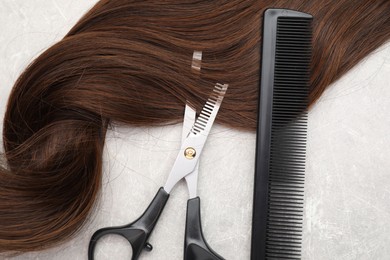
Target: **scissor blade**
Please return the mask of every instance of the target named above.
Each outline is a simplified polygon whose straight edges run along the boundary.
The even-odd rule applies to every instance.
[[[225,94],[228,87],[228,84],[223,84],[217,83],[214,88],[212,95],[208,99],[202,110],[193,127],[190,132],[194,135],[200,135],[198,134],[208,135],[209,132],[213,124]]]
[[[211,128],[214,122],[220,106],[227,89],[228,85],[224,85],[217,83],[214,88],[213,93],[207,101],[189,134],[182,144],[181,148],[163,189],[169,194],[178,181],[194,171],[196,167]],[[190,156],[185,152],[191,149],[195,152],[194,156]],[[188,185],[196,187],[196,183],[192,184]],[[196,178],[191,178],[191,180]]]
[[[191,130],[195,122],[196,118],[196,111],[191,107],[187,104],[186,103],[185,109],[183,125],[182,134],[182,143],[183,143]]]
[[[182,143],[184,142],[190,131],[194,125],[196,118],[196,111],[191,107],[187,104],[186,103],[185,109],[183,126],[182,135]],[[193,171],[189,174],[185,176],[186,181],[189,194],[190,198],[195,198],[197,195],[197,185],[198,171],[198,167],[199,163],[198,163]]]

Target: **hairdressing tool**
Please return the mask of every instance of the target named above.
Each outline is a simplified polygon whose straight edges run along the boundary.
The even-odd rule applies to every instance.
[[[132,260],[137,260],[143,249],[151,251],[152,247],[147,241],[152,232],[169,197],[169,193],[179,181],[185,178],[189,193],[190,198],[187,203],[186,226],[185,236],[184,259],[189,260],[203,260],[208,259],[213,260],[224,259],[209,247],[203,236],[202,232],[200,214],[200,198],[196,196],[198,172],[198,162],[209,133],[215,119],[228,86],[217,83],[214,88],[213,92],[204,106],[199,116],[195,121],[196,113],[190,106],[186,104],[183,127],[181,148],[164,187],[160,188],[147,209],[137,220],[127,225],[100,229],[94,233],[90,241],[88,253],[88,259],[94,260],[94,251],[97,241],[102,237],[109,234],[121,235],[128,240],[132,247],[133,251]]]
[[[300,259],[301,255],[302,223],[303,219],[303,200],[307,121],[307,111],[311,55],[312,25],[312,16],[307,14],[290,10],[276,9],[268,9],[264,14],[261,83],[259,101],[259,117],[257,133],[257,139],[252,234],[251,259],[255,260],[264,259]]]

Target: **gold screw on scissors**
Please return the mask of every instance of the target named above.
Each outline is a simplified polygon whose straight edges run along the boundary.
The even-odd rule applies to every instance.
[[[184,152],[185,157],[190,160],[194,158],[196,155],[196,150],[194,148],[190,147],[188,147]]]

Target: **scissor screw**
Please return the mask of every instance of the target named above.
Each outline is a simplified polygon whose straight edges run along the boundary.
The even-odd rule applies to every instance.
[[[194,148],[190,147],[188,147],[184,152],[185,157],[190,160],[194,158],[196,155],[196,150]]]

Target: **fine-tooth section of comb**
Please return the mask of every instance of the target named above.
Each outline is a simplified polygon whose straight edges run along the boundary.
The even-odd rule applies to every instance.
[[[194,135],[200,134],[201,132],[208,131],[211,127],[225,94],[228,87],[228,85],[226,84],[222,84],[218,83],[214,86],[212,94],[209,97],[206,103],[202,109],[191,131]]]
[[[264,13],[263,34],[262,68],[259,104],[259,117],[257,139],[253,217],[251,259],[255,260],[264,259],[301,259],[302,235],[304,196],[304,182],[306,151],[307,113],[310,73],[312,34],[312,16],[307,14],[290,10],[276,9],[269,9]]]

